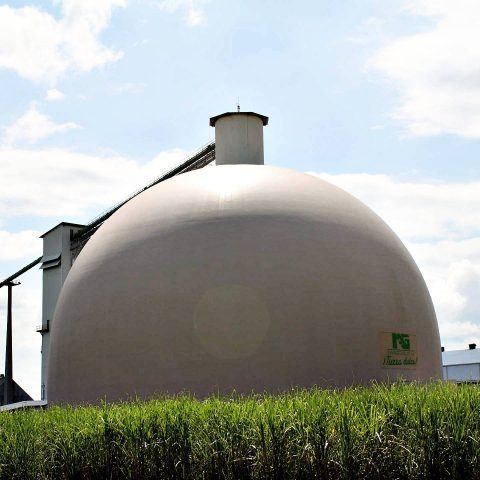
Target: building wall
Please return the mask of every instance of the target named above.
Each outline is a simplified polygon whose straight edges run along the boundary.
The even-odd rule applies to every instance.
[[[474,348],[459,350],[442,351],[443,378],[446,380],[462,382],[473,381],[480,381],[480,349]]]
[[[50,330],[57,302],[61,289],[73,263],[73,258],[70,250],[71,236],[79,230],[82,226],[66,223],[62,223],[43,235],[43,258],[41,267],[43,271],[42,316],[42,347],[41,352],[42,356],[41,375],[41,399],[46,400],[49,349],[50,349]]]
[[[261,119],[255,116],[243,115],[232,115],[220,119],[215,123],[216,165],[251,164],[264,165],[263,131],[263,123]]]
[[[444,380],[463,381],[480,381],[480,364],[467,364],[463,365],[454,365],[444,366]]]

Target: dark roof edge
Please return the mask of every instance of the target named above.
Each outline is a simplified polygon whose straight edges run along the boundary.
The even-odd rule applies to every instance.
[[[269,117],[253,112],[244,112],[240,111],[242,112],[226,112],[224,113],[210,118],[210,126],[214,127],[217,120],[224,117],[235,115],[241,115],[254,116],[261,119],[263,123],[264,126],[268,125]]]
[[[86,226],[84,224],[80,224],[67,222],[60,222],[60,223],[56,225],[50,229],[46,232],[42,234],[39,238],[42,238],[49,233],[55,229],[61,226],[67,226],[83,228]]]

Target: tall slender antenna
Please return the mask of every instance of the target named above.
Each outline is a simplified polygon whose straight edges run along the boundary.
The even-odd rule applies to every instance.
[[[237,97],[237,112],[240,112],[240,108],[239,97]]]

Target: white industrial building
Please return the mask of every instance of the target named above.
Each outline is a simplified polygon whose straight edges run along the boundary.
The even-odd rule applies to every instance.
[[[457,382],[480,382],[480,349],[476,349],[476,344],[470,344],[468,349],[464,350],[458,350],[446,351],[442,350],[443,378],[446,380]]]
[[[41,398],[43,401],[46,397],[46,384],[50,338],[50,327],[56,305],[61,289],[73,263],[75,258],[74,253],[71,249],[72,240],[74,235],[83,229],[85,225],[74,224],[74,223],[62,222],[45,233],[41,237],[43,241],[43,254],[40,267],[43,271],[43,279],[42,320],[42,324],[37,327],[37,332],[42,333],[42,347],[41,384]]]
[[[293,388],[338,387],[399,379],[425,381],[442,377],[439,334],[434,309],[421,273],[402,242],[374,212],[343,190],[310,175],[264,164],[263,131],[269,119],[255,112],[227,112],[209,119],[215,130],[215,166],[186,173],[148,189],[118,209],[97,230],[76,258],[59,295],[51,328],[47,389],[48,404],[91,404],[186,392],[201,398],[214,394],[280,392]]]
[[[0,283],[9,288],[9,306],[12,299],[11,291],[20,275],[40,263],[43,274],[42,324],[36,330],[42,334],[42,400],[55,404],[81,404],[188,391],[202,398],[213,393],[283,391],[293,387],[340,386],[401,379],[423,381],[441,378],[440,340],[433,304],[419,269],[401,241],[374,212],[344,191],[310,175],[264,164],[263,131],[269,118],[253,112],[236,111],[211,117],[210,125],[215,128],[215,140],[175,168],[86,225],[63,222],[42,235],[43,255]],[[11,356],[11,311],[9,307],[7,336],[7,364],[2,403],[7,404],[30,400],[15,393]],[[473,362],[452,362],[444,368],[444,376],[469,381],[480,378],[480,358]],[[452,366],[472,369],[461,377]],[[216,161],[213,168],[202,168]]]

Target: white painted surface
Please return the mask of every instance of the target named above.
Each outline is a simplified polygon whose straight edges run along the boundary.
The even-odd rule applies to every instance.
[[[446,371],[446,380],[463,381],[480,381],[480,364],[466,364],[464,365],[452,365],[445,367]]]
[[[455,350],[442,352],[443,374],[445,380],[458,381],[480,381],[480,349],[475,349]]]
[[[245,164],[264,165],[263,129],[263,123],[262,119],[255,115],[240,112],[219,118],[215,124],[215,149],[216,165],[228,165]]]
[[[102,398],[112,401],[135,396],[189,391],[201,397],[212,393],[277,391],[297,387],[361,384],[398,378],[425,380],[442,377],[438,326],[428,291],[417,266],[399,239],[379,217],[351,195],[317,178],[288,169],[255,165],[222,165],[183,174],[149,189],[125,205],[102,225],[78,256],[62,290],[52,328],[49,380],[49,402],[63,403],[97,402]],[[412,333],[418,344],[418,364],[414,369],[382,368],[380,332]]]
[[[79,226],[77,225],[64,222],[55,227],[42,236],[43,240],[43,252],[42,267],[43,271],[42,288],[42,326],[45,327],[48,323],[51,329],[55,309],[62,286],[70,270],[73,261],[70,249],[70,241],[71,235],[79,230]],[[46,331],[42,333],[41,382],[41,399],[46,400],[47,383],[48,373],[48,361],[50,345],[50,332]]]

